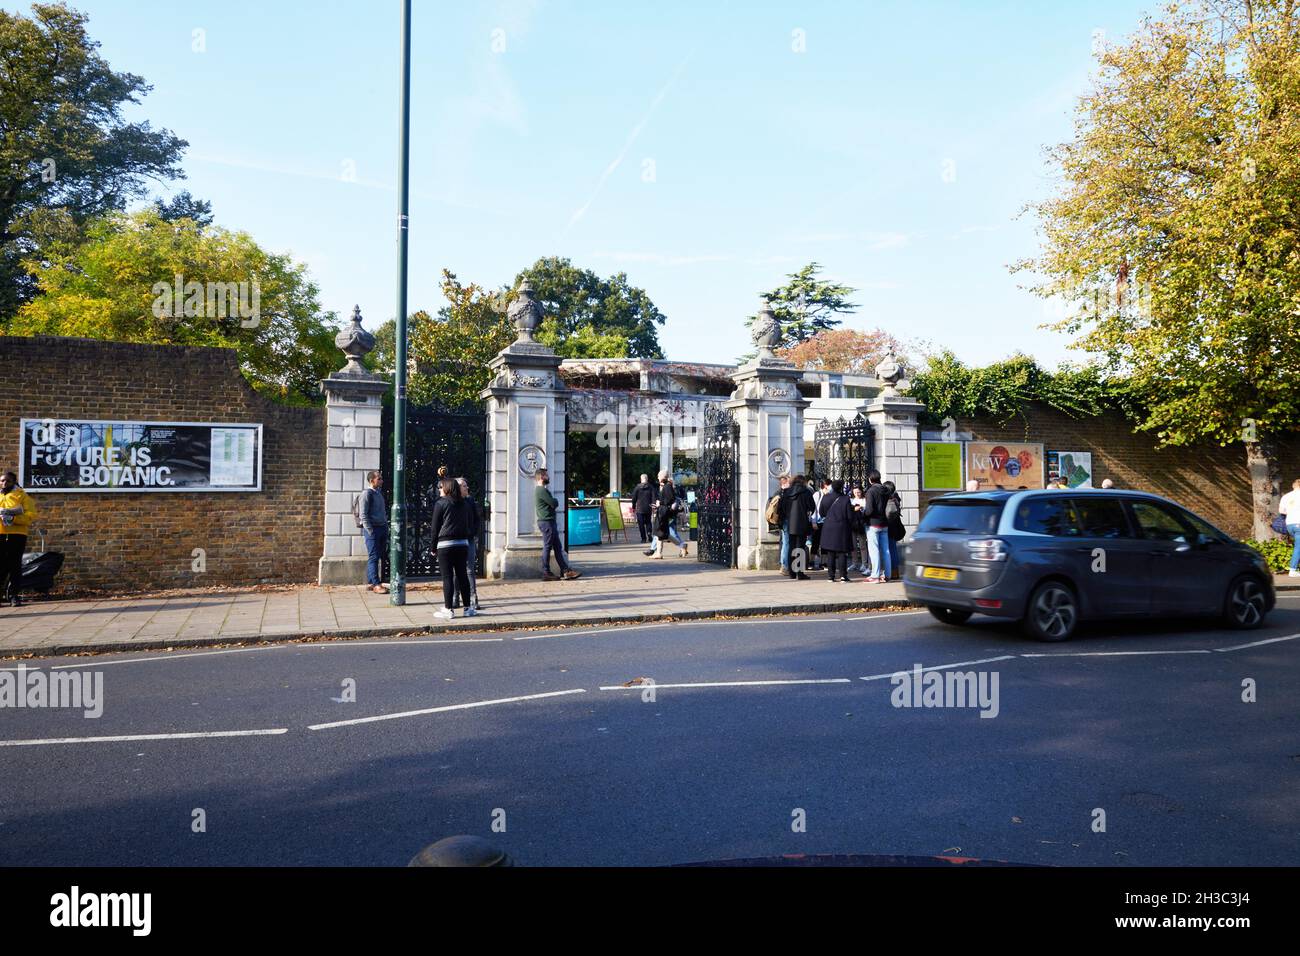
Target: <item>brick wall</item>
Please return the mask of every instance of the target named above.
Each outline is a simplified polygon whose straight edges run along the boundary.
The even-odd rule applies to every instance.
[[[1035,404],[1004,425],[981,419],[958,421],[959,432],[969,432],[975,441],[1043,442],[1044,450],[1091,451],[1094,487],[1110,477],[1118,487],[1150,491],[1178,502],[1240,539],[1250,537],[1252,523],[1249,479],[1242,445],[1156,448],[1156,439],[1150,433],[1138,432],[1119,414],[1077,420],[1051,408]],[[1281,443],[1280,460],[1285,491],[1300,473],[1300,442],[1289,440]],[[921,492],[922,507],[940,492]]]
[[[46,528],[48,547],[66,554],[60,587],[116,590],[315,581],[322,548],[326,433],[324,408],[283,407],[256,394],[240,373],[233,349],[141,345],[70,338],[0,336],[0,392],[5,398],[0,421],[0,465],[17,473],[20,418],[42,418],[198,422],[246,422],[263,424],[262,491],[245,493],[140,492],[32,494],[39,510],[37,526]],[[195,547],[206,551],[206,571],[198,574],[191,569]],[[38,536],[28,546],[39,547]]]

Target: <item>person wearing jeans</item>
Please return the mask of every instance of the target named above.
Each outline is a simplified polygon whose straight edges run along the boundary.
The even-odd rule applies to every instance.
[[[388,589],[382,584],[382,563],[388,551],[389,531],[387,508],[382,492],[383,478],[379,471],[370,471],[367,476],[368,486],[361,494],[357,507],[357,512],[367,550],[367,584],[370,591],[384,594]]]
[[[1293,550],[1289,565],[1288,575],[1292,577],[1300,577],[1300,477],[1293,481],[1293,490],[1283,496],[1279,505],[1279,512],[1285,519],[1287,533],[1293,538]]]
[[[571,580],[580,576],[579,572],[572,568],[568,561],[559,535],[556,518],[559,501],[548,491],[549,477],[547,469],[541,468],[536,471],[535,505],[538,528],[542,536],[541,568],[543,581],[554,581],[558,578],[550,572],[550,559],[553,551],[563,579]]]
[[[867,522],[866,534],[871,567],[869,574],[865,579],[868,583],[881,583],[889,580],[892,570],[890,556],[888,523],[886,515],[886,508],[889,498],[889,492],[881,483],[879,471],[873,470],[868,474],[868,483],[866,512]]]

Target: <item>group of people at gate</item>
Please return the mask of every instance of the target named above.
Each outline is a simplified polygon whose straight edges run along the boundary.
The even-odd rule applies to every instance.
[[[831,581],[849,582],[849,572],[861,572],[866,583],[882,583],[901,573],[898,543],[907,533],[902,520],[902,503],[893,482],[882,481],[878,470],[868,473],[866,487],[857,485],[847,489],[842,479],[821,479],[813,490],[804,475],[782,476],[779,491],[768,503],[766,519],[781,530],[781,571],[791,579],[809,580],[807,571],[825,568]]]

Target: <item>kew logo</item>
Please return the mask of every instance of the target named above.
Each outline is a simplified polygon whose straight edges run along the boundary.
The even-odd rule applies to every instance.
[[[256,328],[260,323],[260,283],[255,279],[251,282],[213,282],[185,281],[183,274],[176,274],[173,282],[159,282],[154,284],[151,291],[155,297],[151,309],[156,318],[205,318],[216,319],[239,318],[241,328]]]

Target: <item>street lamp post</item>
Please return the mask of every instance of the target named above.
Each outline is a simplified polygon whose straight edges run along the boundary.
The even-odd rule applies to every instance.
[[[405,583],[404,511],[405,491],[404,455],[405,451],[407,384],[407,284],[409,204],[410,47],[411,0],[402,0],[399,177],[398,281],[395,337],[396,361],[394,387],[393,486],[392,491],[390,557],[390,604],[399,606],[406,604]]]

